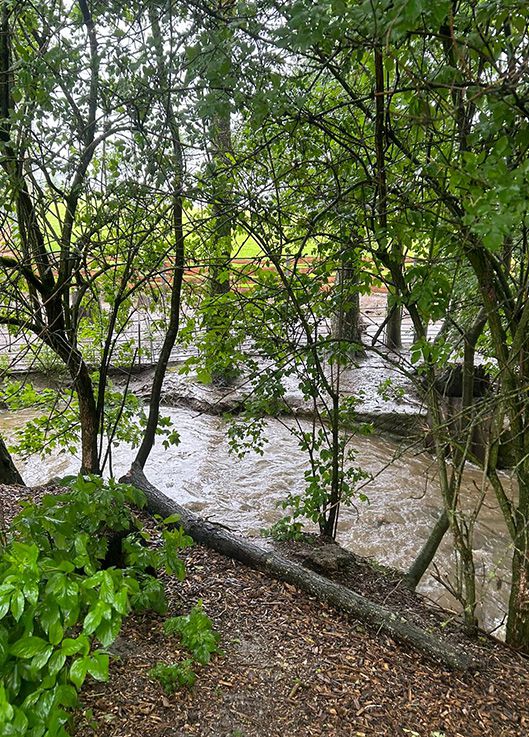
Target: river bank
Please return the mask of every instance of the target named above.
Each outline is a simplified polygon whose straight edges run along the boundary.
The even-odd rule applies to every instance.
[[[169,616],[184,613],[200,598],[220,635],[223,653],[199,671],[196,685],[167,696],[147,672],[156,662],[171,663],[186,657],[176,640],[163,634],[163,617],[149,613],[130,616],[112,649],[111,680],[105,684],[87,681],[81,695],[83,707],[75,716],[76,737],[127,737],[144,734],[154,737],[284,737],[479,737],[523,737],[529,732],[529,707],[527,703],[528,661],[492,639],[483,637],[477,642],[466,640],[454,622],[441,629],[440,623],[450,618],[438,610],[427,610],[420,598],[409,595],[399,599],[397,579],[358,565],[349,570],[349,584],[356,582],[358,589],[413,614],[414,619],[468,648],[483,665],[478,671],[464,674],[449,670],[309,597],[292,586],[279,582],[209,550],[196,546],[185,552],[187,576],[183,583],[169,577],[164,578],[169,601]],[[19,499],[29,494],[37,498],[45,489],[1,488],[6,520],[16,512]]]
[[[527,663],[504,647],[487,642],[478,647],[484,661],[484,671],[465,675],[451,672],[346,618],[296,590],[204,549],[194,547],[187,556],[188,577],[183,584],[168,581],[171,613],[182,613],[200,597],[221,636],[222,655],[200,671],[195,687],[167,696],[146,674],[155,662],[171,663],[185,657],[175,641],[164,637],[161,618],[148,616],[130,618],[117,644],[118,658],[112,664],[109,684],[89,684],[83,693],[85,715],[79,724],[75,737],[128,737],[135,734],[156,737],[284,737],[433,737],[523,737],[529,731],[529,708],[526,698],[528,679]]]

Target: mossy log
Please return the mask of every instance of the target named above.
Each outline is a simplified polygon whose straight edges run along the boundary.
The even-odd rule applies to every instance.
[[[436,633],[428,632],[400,615],[309,569],[304,566],[253,542],[232,533],[222,526],[203,519],[181,506],[150,483],[141,470],[134,468],[121,481],[135,485],[146,494],[150,511],[165,517],[178,513],[183,528],[196,542],[288,583],[354,617],[378,632],[382,632],[402,644],[408,645],[453,669],[464,671],[476,669],[481,665],[474,657]]]

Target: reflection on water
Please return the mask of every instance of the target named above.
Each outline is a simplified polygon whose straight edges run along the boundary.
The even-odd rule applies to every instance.
[[[203,516],[219,521],[233,529],[249,535],[258,535],[261,528],[269,526],[282,514],[275,506],[289,492],[302,492],[306,460],[286,428],[278,421],[270,420],[263,457],[253,453],[242,460],[228,454],[224,423],[221,418],[196,414],[188,410],[164,408],[164,413],[170,415],[181,436],[181,445],[166,451],[160,445],[154,448],[146,469],[148,478],[167,494]],[[359,554],[400,569],[406,569],[425,539],[442,505],[435,479],[435,467],[432,457],[427,454],[400,450],[396,443],[384,438],[371,436],[354,439],[358,464],[374,476],[363,489],[370,501],[342,511],[338,538],[341,544]],[[491,493],[487,490],[475,534],[475,551],[480,590],[480,618],[484,627],[493,628],[501,622],[506,606],[509,578],[509,543],[500,512]],[[17,464],[28,486],[43,483],[51,477],[77,472],[79,465],[78,459],[55,453],[44,461],[35,457]],[[466,508],[471,509],[480,496],[481,476],[476,469],[466,472],[462,494]],[[421,590],[447,607],[453,607],[454,603],[444,588],[430,576],[422,584]],[[0,432],[8,436],[30,416],[30,412],[0,413]],[[122,445],[114,450],[114,470],[117,477],[128,470],[132,452]],[[451,547],[448,535],[436,559],[440,572],[445,576],[452,568]]]

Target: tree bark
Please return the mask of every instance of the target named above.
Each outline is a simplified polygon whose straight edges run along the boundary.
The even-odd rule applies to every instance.
[[[158,424],[161,393],[169,361],[179,332],[182,288],[185,262],[185,240],[183,222],[183,180],[184,158],[178,122],[171,101],[169,81],[164,56],[159,23],[156,14],[151,9],[150,16],[157,59],[158,77],[164,93],[164,106],[166,121],[170,136],[175,169],[173,178],[172,207],[173,231],[175,242],[169,319],[162,346],[158,359],[153,380],[149,403],[149,414],[142,441],[134,462],[143,468],[153,447]]]
[[[506,628],[506,642],[515,648],[527,653],[529,653],[529,564],[526,551],[529,547],[527,542],[521,549],[514,552],[512,566],[512,584],[509,601],[508,617]]]
[[[88,369],[83,362],[81,371],[73,378],[75,390],[77,394],[79,405],[79,416],[81,427],[81,473],[100,474],[100,464],[98,444],[99,420],[92,382]]]
[[[203,348],[213,384],[229,384],[235,372],[231,359],[226,355],[225,344],[230,341],[233,312],[228,296],[231,290],[229,273],[232,259],[233,221],[233,151],[231,121],[231,102],[232,92],[225,83],[210,80],[210,93],[215,101],[209,130],[211,205],[211,236],[209,240],[209,288],[206,302],[208,306],[205,327],[209,334]],[[216,5],[218,14],[216,31],[227,30],[226,36],[215,34],[218,43],[216,54],[221,58],[228,60],[231,68],[232,48],[232,34],[230,26],[234,3],[230,0],[226,3],[220,0]]]
[[[435,556],[437,550],[449,528],[449,523],[447,511],[443,510],[437,520],[428,537],[404,578],[406,584],[411,590],[415,590]]]
[[[404,644],[412,647],[451,668],[464,671],[477,668],[480,664],[472,656],[433,633],[427,632],[398,614],[308,569],[301,565],[231,533],[222,527],[201,519],[165,495],[148,481],[140,468],[136,466],[120,481],[134,485],[147,495],[149,510],[165,517],[177,513],[180,517],[180,522],[185,531],[197,542],[279,579],[294,585],[323,601],[353,616],[375,629]]]
[[[97,475],[101,474],[98,441],[100,426],[100,416],[96,402],[93,384],[89,369],[79,351],[69,343],[63,332],[52,333],[48,344],[64,362],[68,369],[79,403],[79,417],[81,429],[81,473],[93,474]]]
[[[402,307],[400,306],[389,307],[389,294],[388,296],[387,319],[385,334],[385,343],[386,347],[392,350],[400,350],[402,347]]]
[[[360,310],[360,296],[357,288],[358,270],[355,266],[344,259],[341,266],[336,273],[335,282],[335,288],[337,292],[337,309],[332,321],[331,330],[333,339],[351,342],[352,353],[362,352],[361,341]]]
[[[13,484],[24,485],[23,479],[15,466],[10,454],[2,438],[0,436],[0,483],[5,484]]]
[[[384,60],[382,46],[377,44],[374,52],[375,74],[375,132],[376,170],[377,191],[376,204],[378,223],[381,233],[379,249],[387,252],[388,257],[395,262],[402,262],[403,258],[399,244],[395,241],[389,247],[387,234],[388,224],[388,192],[386,168],[386,157],[387,137],[385,99]],[[401,332],[401,325],[402,307],[393,305],[392,295],[388,294],[385,340],[386,347],[392,350],[398,350],[402,347]]]

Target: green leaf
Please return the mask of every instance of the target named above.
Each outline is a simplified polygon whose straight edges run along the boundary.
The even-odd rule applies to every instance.
[[[61,641],[64,635],[64,630],[61,622],[58,620],[50,624],[48,632],[49,641],[54,645],[58,645]]]
[[[31,668],[38,670],[40,670],[48,661],[53,652],[53,645],[47,645],[46,649],[34,656],[31,661]]]
[[[106,681],[108,678],[108,674],[109,658],[107,654],[97,651],[91,655],[87,668],[88,668],[88,673],[97,680],[102,681]]]
[[[17,657],[24,658],[30,658],[46,651],[50,644],[38,636],[27,636],[22,638],[13,644],[10,649],[11,653]]]
[[[61,648],[63,653],[68,656],[76,654],[80,652],[88,653],[89,649],[89,641],[86,635],[80,635],[76,639],[66,638],[63,640]]]
[[[55,676],[60,672],[64,665],[66,661],[66,655],[62,651],[58,651],[53,653],[49,660],[48,665],[48,670],[51,676]]]
[[[15,591],[11,598],[11,603],[10,607],[12,615],[17,622],[19,621],[24,611],[25,599],[23,593],[20,591]]]
[[[87,614],[85,618],[83,623],[83,627],[84,631],[88,634],[92,634],[97,628],[100,624],[102,620],[103,616],[103,611],[100,606],[96,605],[96,607]]]
[[[0,673],[1,671],[1,667],[7,659],[9,652],[9,637],[8,630],[4,627],[0,625]]]
[[[3,619],[9,610],[10,604],[11,595],[11,591],[7,592],[5,591],[0,594],[0,619]]]
[[[181,518],[180,515],[175,513],[163,519],[163,524],[166,525],[170,525],[175,524],[179,522]]]
[[[73,686],[66,684],[61,684],[57,690],[57,699],[58,703],[66,707],[70,708],[74,708],[77,704],[78,700],[78,696],[77,691]]]
[[[114,596],[112,604],[115,610],[120,614],[124,616],[128,613],[129,609],[128,596],[127,590],[123,589]]]
[[[4,685],[0,682],[0,724],[7,725],[7,723],[11,722],[13,718],[14,712],[13,706],[9,703]]]
[[[72,664],[70,668],[69,675],[70,680],[74,683],[76,687],[80,689],[86,677],[88,671],[88,667],[90,659],[88,656],[76,659]]]
[[[115,613],[112,619],[108,620],[108,619],[103,620],[97,629],[95,634],[103,646],[108,647],[116,638],[119,632],[121,626],[122,618],[118,613]]]

